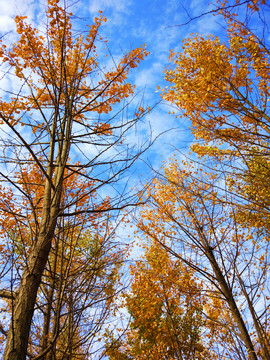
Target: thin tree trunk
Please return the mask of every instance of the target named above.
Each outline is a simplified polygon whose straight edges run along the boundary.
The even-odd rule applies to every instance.
[[[8,334],[5,352],[4,355],[4,360],[25,360],[27,353],[28,339],[38,290],[41,282],[41,278],[48,258],[51,247],[51,242],[54,235],[57,220],[57,216],[59,212],[59,202],[56,198],[50,209],[50,188],[47,186],[48,193],[45,195],[41,227],[37,242],[30,254],[28,263],[23,275],[18,293],[16,297],[12,311],[11,325]]]
[[[225,296],[231,312],[240,332],[241,337],[247,349],[248,353],[248,358],[251,360],[258,360],[255,350],[247,329],[243,319],[233,296],[231,288],[228,285],[216,260],[212,250],[209,247],[206,254],[209,259],[217,280]]]
[[[29,257],[28,268],[24,273],[21,282],[18,295],[16,298],[12,316],[12,323],[8,334],[4,358],[6,360],[24,360],[26,357],[29,333],[38,289],[41,281],[41,277],[47,260],[51,245],[51,241],[55,225],[52,224],[48,233],[40,236],[39,240],[40,244]]]
[[[49,334],[51,317],[53,299],[53,295],[55,290],[56,268],[57,261],[58,257],[58,242],[56,245],[55,252],[53,256],[53,261],[51,275],[49,275],[49,282],[48,286],[49,286],[47,299],[47,303],[44,316],[44,321],[42,334],[40,342],[40,351],[41,353],[47,349],[48,343]],[[46,354],[40,359],[45,360],[46,358]]]
[[[265,360],[270,360],[270,356],[266,341],[267,340],[266,336],[262,332],[261,324],[259,323],[256,312],[245,287],[241,278],[240,274],[238,274],[238,277],[241,288],[247,301],[248,305],[254,324],[261,348]]]

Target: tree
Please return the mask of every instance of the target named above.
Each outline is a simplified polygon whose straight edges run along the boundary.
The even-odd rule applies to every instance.
[[[258,153],[258,156],[267,156],[269,149],[269,112],[267,104],[269,96],[269,49],[266,39],[266,24],[260,23],[262,30],[258,35],[249,29],[247,20],[243,23],[236,14],[232,14],[227,10],[224,3],[220,10],[227,24],[227,42],[221,42],[219,38],[211,36],[205,37],[195,35],[194,37],[185,39],[183,43],[183,52],[177,54],[172,51],[170,57],[174,67],[166,69],[166,78],[173,86],[163,92],[163,98],[177,106],[192,122],[192,131],[194,135],[201,142],[193,144],[192,149],[200,156],[212,157],[218,162],[222,161],[223,166],[227,164],[231,166],[233,160],[238,161],[245,165],[246,160]],[[257,14],[258,1],[248,1],[248,6],[252,12],[249,16]],[[253,21],[260,21],[260,13]],[[268,5],[261,5],[261,11]],[[244,11],[243,7],[237,10]]]
[[[104,324],[111,315],[114,309],[114,298],[119,286],[119,267],[122,262],[121,256],[115,248],[109,239],[91,238],[91,234],[85,232],[79,239],[80,244],[76,244],[76,255],[68,247],[63,255],[60,251],[57,259],[58,263],[55,273],[51,273],[53,266],[50,267],[50,272],[46,273],[37,301],[39,309],[43,309],[33,320],[33,326],[35,333],[30,333],[29,349],[33,349],[30,354],[36,354],[36,358],[49,359],[85,359],[91,356],[92,352],[97,351],[98,338],[97,334],[101,336]]]
[[[28,353],[31,358],[46,359],[66,359],[73,358],[84,359],[90,355],[97,339],[97,334],[103,331],[103,325],[110,315],[114,308],[114,295],[119,289],[119,269],[122,263],[124,248],[114,243],[114,229],[107,218],[106,225],[101,213],[77,215],[72,222],[62,220],[57,224],[48,261],[44,270],[36,301],[36,307],[32,323],[28,345]],[[20,278],[20,274],[27,265],[28,257],[31,247],[31,233],[28,228],[33,229],[35,225],[34,219],[28,214],[28,227],[22,222],[14,228],[14,219],[6,211],[2,226],[8,236],[12,231],[13,241],[10,251],[3,252],[3,259],[7,265],[12,257],[17,266],[13,270],[13,279]],[[30,191],[33,204],[37,204],[43,196],[44,188],[42,182],[42,175],[39,170],[28,165],[25,169],[18,174],[22,188],[25,192]],[[62,201],[64,205],[72,194],[75,184],[82,190],[86,185],[89,189],[93,186],[93,182],[81,183],[78,174],[72,174],[63,183],[63,191]],[[76,210],[85,209],[89,201],[90,197],[86,196],[76,204]],[[10,308],[5,304],[0,311],[8,317]],[[96,228],[94,237],[86,227],[91,225],[92,231]],[[97,195],[94,191],[91,195],[92,202]],[[100,206],[108,206],[106,199]],[[12,201],[15,203],[13,195]]]
[[[179,260],[174,261],[170,258],[165,250],[156,244],[151,244],[146,247],[144,256],[129,268],[133,277],[130,292],[124,296],[124,303],[131,317],[129,327],[122,338],[118,340],[112,337],[107,345],[107,354],[111,360],[126,359],[198,359],[215,358],[214,354],[210,354],[206,346],[201,339],[201,333],[204,323],[202,312],[205,302],[201,290],[201,285],[195,280],[191,271]]]
[[[68,5],[61,7],[58,0],[48,0],[46,15],[47,22],[40,31],[26,22],[25,17],[16,16],[18,41],[9,47],[1,41],[2,68],[8,78],[16,79],[17,92],[3,91],[0,105],[2,164],[6,165],[1,171],[2,180],[7,183],[1,190],[4,194],[2,212],[4,219],[8,214],[17,231],[5,232],[5,223],[2,232],[2,238],[7,248],[15,244],[23,250],[27,243],[23,266],[18,269],[19,278],[13,279],[14,261],[7,263],[2,273],[5,286],[8,273],[11,277],[9,289],[5,288],[2,294],[6,293],[11,299],[11,320],[7,337],[4,359],[26,359],[29,333],[44,270],[54,246],[60,249],[63,238],[56,236],[56,229],[80,223],[82,217],[121,208],[132,202],[132,198],[126,199],[122,196],[113,197],[108,201],[94,199],[94,195],[102,187],[109,189],[109,185],[116,183],[143,151],[125,143],[125,138],[130,130],[146,112],[141,106],[133,117],[124,118],[120,116],[121,111],[126,108],[134,91],[134,87],[126,81],[130,69],[135,68],[147,54],[143,47],[133,50],[125,55],[113,69],[107,70],[100,66],[96,46],[97,41],[105,43],[98,34],[100,26],[107,20],[101,14],[86,33],[77,34],[72,30],[71,15],[68,11]],[[40,173],[41,182],[34,184],[27,177],[27,164]],[[69,193],[65,193],[64,183],[75,174],[77,182]],[[80,158],[80,162],[75,161],[76,154]],[[10,203],[14,193],[15,203]],[[85,201],[84,207],[80,208],[80,203]],[[35,189],[37,194],[33,194],[33,184]],[[122,106],[118,104],[127,99]],[[63,195],[68,197],[63,202]],[[111,113],[114,105],[115,113]],[[53,241],[60,243],[54,245]]]
[[[44,270],[37,296],[35,310],[28,342],[28,356],[35,359],[64,359],[73,358],[84,359],[91,354],[92,349],[97,341],[97,334],[102,332],[104,323],[114,310],[114,296],[119,290],[119,273],[125,249],[114,241],[115,228],[110,224],[109,218],[105,219],[101,212],[96,211],[95,213],[79,214],[70,221],[63,218],[58,222],[52,242],[48,261]],[[22,273],[27,266],[33,240],[31,236],[35,228],[36,219],[28,212],[27,222],[21,221],[16,225],[17,214],[21,213],[14,194],[3,191],[1,198],[4,206],[10,203],[14,204],[13,215],[3,207],[2,229],[11,241],[10,248],[5,247],[1,259],[6,266],[10,266],[13,274],[11,286],[11,290],[15,289]],[[29,193],[33,206],[37,207],[41,204],[44,193],[42,174],[35,164],[30,164],[17,174],[18,178],[17,183],[22,185],[21,190]],[[76,173],[66,177],[63,183],[63,191],[62,202],[64,206],[74,192],[74,183],[81,189],[93,187],[93,181],[83,182]],[[86,196],[77,202],[75,208],[77,212],[86,209],[90,200],[90,196]],[[7,319],[13,309],[9,300],[2,305],[1,312]],[[0,291],[0,297],[12,299],[16,297],[16,290],[12,292]],[[109,205],[106,198],[100,205],[93,203],[97,210]],[[95,201],[98,192],[94,190],[91,194],[91,202]],[[7,334],[2,325],[3,335]],[[86,228],[91,225],[91,231]],[[95,233],[94,237],[91,232]]]
[[[148,187],[146,197],[150,201],[143,211],[138,225],[147,236],[192,268],[199,278],[203,278],[205,290],[210,297],[216,296],[225,308],[226,322],[220,325],[226,332],[229,325],[234,327],[230,342],[218,344],[220,349],[225,348],[224,356],[237,358],[262,359],[270,359],[269,328],[269,234],[268,230],[269,208],[267,180],[269,175],[269,47],[267,41],[267,27],[263,20],[262,12],[270,7],[263,1],[245,1],[241,5],[237,1],[231,13],[227,3],[218,3],[227,25],[227,41],[222,42],[218,37],[196,35],[184,40],[182,53],[170,53],[173,66],[166,69],[166,79],[173,85],[163,91],[163,98],[177,106],[184,116],[191,120],[195,142],[192,148],[201,160],[201,165],[184,161],[182,167],[174,161],[162,171]],[[262,31],[256,33],[250,29],[260,21]],[[246,18],[241,18],[241,14],[247,14]]]
[[[210,321],[208,326],[221,329],[223,333],[217,341],[222,340],[217,345],[229,360],[234,352],[234,358],[239,359],[247,358],[252,359],[262,358],[267,360],[269,352],[268,336],[269,332],[268,316],[269,312],[269,282],[267,271],[269,265],[268,244],[254,232],[252,227],[244,227],[237,222],[233,205],[228,201],[228,194],[221,193],[216,174],[210,174],[191,166],[189,169],[180,167],[176,161],[164,169],[164,175],[157,178],[148,186],[148,194],[149,204],[145,206],[138,223],[139,227],[149,239],[163,248],[173,256],[179,259],[192,269],[197,277],[203,281],[203,291],[209,299],[209,307],[205,312]],[[217,312],[212,308],[213,304],[222,308]],[[228,328],[234,329],[233,333],[228,333]]]

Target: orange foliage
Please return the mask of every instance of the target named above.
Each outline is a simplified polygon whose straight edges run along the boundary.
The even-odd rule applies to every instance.
[[[73,37],[70,18],[71,14],[61,7],[58,0],[48,1],[47,19],[48,25],[46,36],[27,23],[25,16],[19,16],[15,18],[17,29],[20,38],[9,51],[2,41],[0,53],[3,63],[9,64],[17,77],[27,84],[31,91],[30,95],[11,97],[9,101],[0,100],[0,108],[3,115],[8,118],[11,125],[19,123],[23,125],[22,117],[34,111],[61,105],[67,106],[67,98],[72,105],[72,114],[77,121],[84,122],[84,114],[90,111],[94,111],[100,114],[107,113],[112,110],[112,106],[134,93],[134,87],[126,81],[130,69],[137,67],[138,63],[148,54],[144,46],[126,53],[115,68],[101,75],[99,69],[98,56],[95,43],[96,39],[103,40],[98,33],[100,26],[107,21],[100,10],[100,16],[96,17],[86,36]],[[33,127],[33,131],[44,126],[43,122],[37,121]],[[97,72],[101,80],[92,81]],[[38,76],[38,85],[34,80]]]
[[[205,301],[201,291],[201,284],[196,281],[192,272],[178,260],[174,261],[168,256],[167,252],[156,243],[146,247],[144,256],[135,265],[131,265],[130,270],[133,279],[130,291],[124,298],[124,302],[131,316],[130,328],[126,332],[123,338],[117,341],[112,337],[107,345],[107,354],[111,360],[130,359],[158,359],[215,359],[214,354],[210,355],[206,345],[201,339],[201,332],[204,322],[202,313]]]
[[[268,50],[264,43],[244,24],[239,21],[236,17],[228,12],[221,10],[227,23],[228,42],[221,42],[218,37],[209,36],[205,37],[197,35],[184,40],[182,53],[171,52],[170,58],[174,66],[166,69],[166,78],[172,85],[168,90],[163,90],[163,98],[178,106],[192,122],[192,132],[197,139],[201,139],[211,143],[206,145],[196,144],[193,148],[199,155],[216,156],[225,159],[229,156],[239,156],[251,146],[259,146],[262,152],[267,145],[267,134],[269,130],[268,123],[269,119],[266,105],[269,98],[270,67]],[[228,145],[225,149],[220,146],[224,144]]]

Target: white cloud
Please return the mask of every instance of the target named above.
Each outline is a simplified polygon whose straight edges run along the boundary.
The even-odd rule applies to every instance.
[[[38,5],[38,1],[28,0],[0,0],[1,15],[0,18],[0,33],[2,33],[3,34],[7,32],[15,29],[15,24],[14,19],[16,15],[28,16],[29,18],[33,18],[35,11],[36,10]]]
[[[207,17],[207,22],[205,17],[196,22],[196,32],[199,32],[197,33],[205,35],[209,34],[213,34],[220,30],[220,24],[217,22],[218,18],[216,17],[210,16],[212,17]]]
[[[0,32],[4,34],[5,33],[9,31],[14,28],[14,19],[10,16],[5,15],[1,15],[0,17],[0,21],[1,27]]]
[[[160,79],[160,74],[162,74],[163,69],[163,65],[160,63],[154,63],[150,68],[140,71],[137,72],[136,80],[135,81],[135,85],[140,88],[146,86],[151,86],[153,91],[153,87],[155,88],[156,84],[157,86]]]
[[[100,10],[105,11],[109,10],[114,12],[123,13],[128,13],[129,1],[109,0],[94,0],[90,2],[90,4],[89,9],[92,14],[96,13]]]
[[[200,0],[192,0],[190,5],[191,15],[193,17],[200,17],[195,19],[190,23],[191,29],[197,33],[202,34],[213,34],[217,32],[220,32],[221,28],[220,23],[222,23],[222,16],[220,15],[213,16],[211,11],[216,9],[216,6],[212,3],[205,4]]]

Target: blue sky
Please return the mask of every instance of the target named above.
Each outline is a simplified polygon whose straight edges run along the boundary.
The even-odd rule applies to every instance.
[[[163,87],[167,85],[164,80],[164,68],[169,64],[168,59],[171,49],[180,50],[183,38],[193,32],[203,34],[216,33],[220,31],[220,26],[213,16],[192,22],[187,26],[175,26],[186,22],[189,18],[186,11],[193,17],[213,8],[207,1],[195,0],[190,1],[182,0],[147,0],[143,1],[133,0],[124,1],[114,0],[94,0],[83,2],[85,9],[90,9],[90,15],[94,16],[100,8],[103,11],[108,20],[102,31],[109,41],[108,45],[115,56],[145,43],[150,53],[133,74],[133,80],[139,90],[144,92],[145,101],[151,106],[160,101],[160,96],[156,86]],[[162,135],[145,157],[152,162],[153,166],[157,167],[175,152],[174,146],[186,150],[191,139],[187,128],[190,124],[175,119],[172,115],[167,115],[170,109],[168,104],[160,103],[146,119],[142,131],[148,132],[148,120],[151,124],[151,130],[154,136],[173,128],[176,129]]]
[[[201,34],[219,33],[221,29],[218,17],[208,16],[192,22],[185,26],[176,26],[189,20],[189,16],[194,17],[213,8],[208,0],[165,0],[84,0],[74,1],[66,0],[75,16],[76,26],[85,26],[92,23],[94,17],[98,15],[98,11],[102,10],[107,19],[107,23],[103,25],[101,32],[102,36],[108,38],[108,46],[113,56],[117,60],[124,53],[145,43],[150,54],[131,75],[131,81],[135,83],[140,94],[137,99],[143,96],[146,105],[153,106],[162,99],[157,91],[157,86],[163,87],[167,85],[164,80],[163,70],[168,64],[169,53],[171,49],[180,50],[183,38],[191,33],[197,32]],[[155,168],[159,167],[163,160],[167,160],[175,151],[175,147],[185,151],[192,140],[187,129],[189,125],[187,121],[181,121],[168,114],[169,110],[168,104],[161,103],[147,116],[145,120],[137,130],[135,137],[141,137],[141,141],[150,136],[150,132],[154,137],[173,128],[175,129],[164,134],[155,143],[145,157]],[[16,14],[28,15],[30,21],[41,25],[43,18],[43,11],[46,4],[46,0],[0,0],[1,15],[0,20],[0,28],[2,35],[7,33],[11,43],[14,36],[14,18]],[[138,170],[137,175],[141,175]]]
[[[115,191],[122,191],[121,187],[136,193],[153,175],[152,169],[159,170],[161,166],[176,154],[181,158],[181,153],[188,154],[192,138],[189,128],[190,124],[186,119],[177,119],[168,113],[171,109],[168,103],[162,102],[157,86],[163,87],[167,85],[164,79],[164,68],[169,65],[168,57],[171,49],[180,51],[182,40],[191,33],[224,35],[224,28],[221,27],[222,21],[221,17],[206,16],[195,20],[184,26],[178,26],[188,21],[189,17],[195,17],[212,9],[214,5],[209,4],[209,0],[91,0],[65,0],[71,7],[70,11],[74,14],[74,29],[84,28],[92,24],[100,9],[107,18],[107,22],[101,27],[101,35],[108,40],[108,46],[116,62],[126,52],[139,46],[145,44],[150,53],[131,74],[130,81],[135,84],[139,93],[133,102],[134,106],[143,98],[145,105],[155,107],[136,128],[129,136],[128,142],[141,143],[162,134],[136,164],[119,184],[120,188]],[[27,15],[30,22],[35,23],[38,28],[43,29],[44,20],[44,12],[47,2],[46,0],[0,0],[0,33],[5,34],[5,42],[13,43],[16,35],[14,19],[16,15]],[[10,78],[1,81],[1,87],[16,91],[16,85]],[[124,242],[132,232],[132,228],[121,231]],[[108,191],[105,187],[101,193],[102,197],[108,195]],[[109,65],[106,61],[104,57],[104,65]],[[23,136],[28,138],[31,134],[27,134]],[[112,196],[110,188],[109,192]]]

